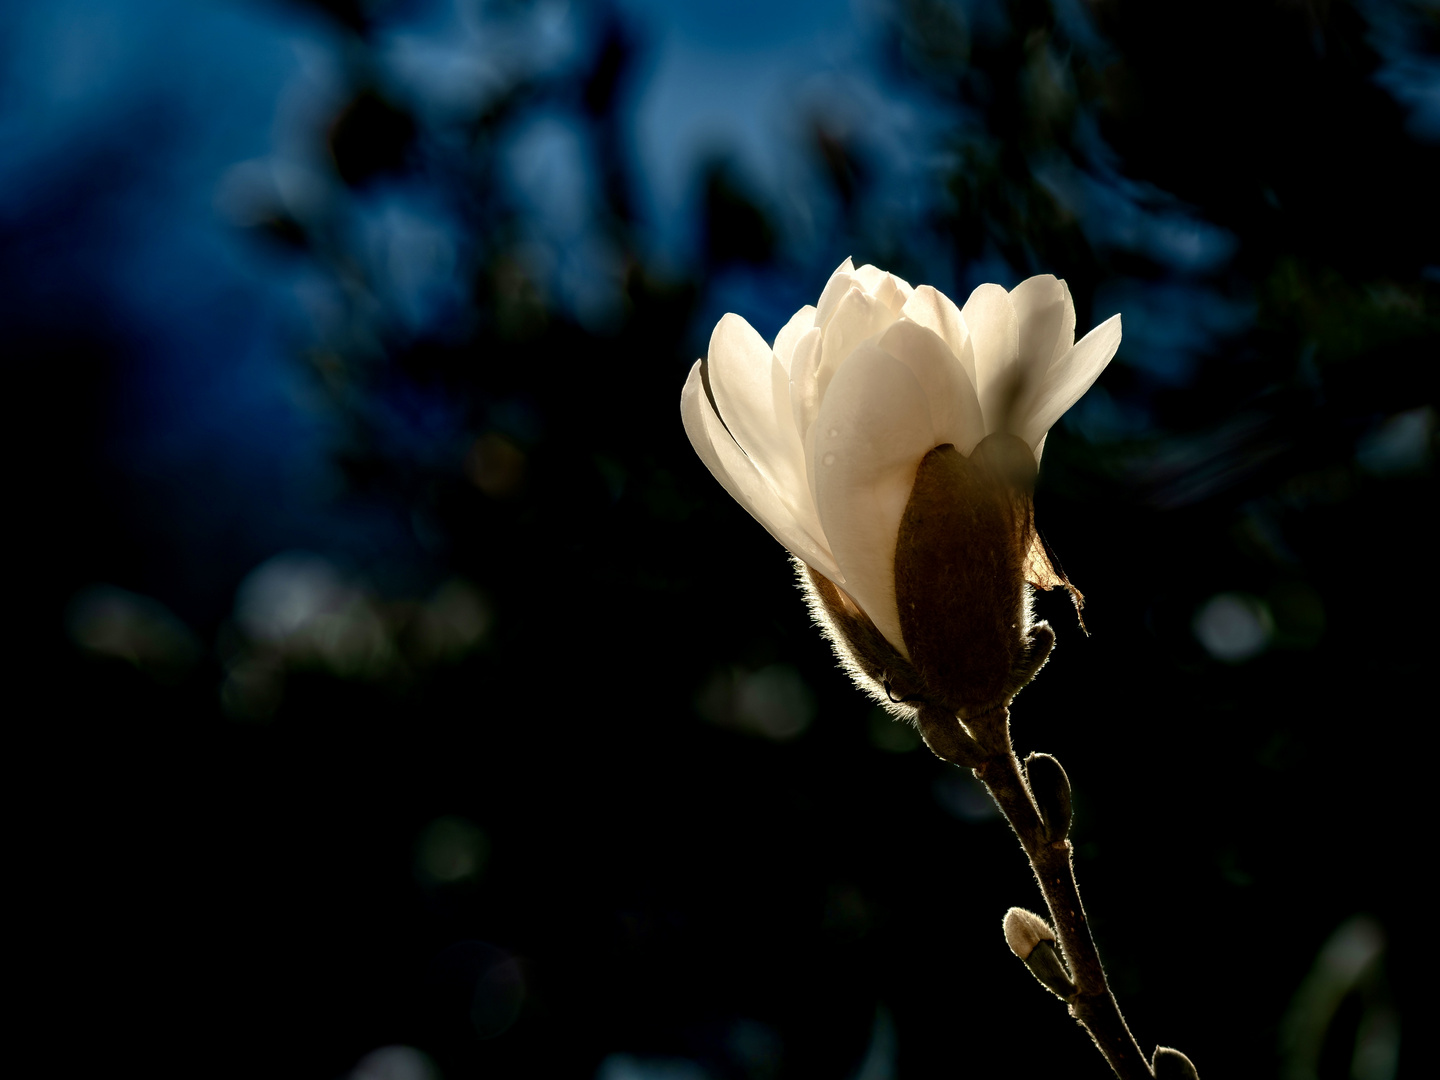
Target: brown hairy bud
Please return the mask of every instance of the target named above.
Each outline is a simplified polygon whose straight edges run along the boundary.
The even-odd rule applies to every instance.
[[[801,587],[805,594],[812,618],[829,640],[842,667],[874,700],[900,719],[913,720],[917,709],[927,699],[923,686],[911,663],[896,650],[850,596],[823,575],[797,558],[794,562]]]
[[[1017,907],[1011,907],[1004,917],[1003,928],[1006,942],[1017,957],[1025,961],[1041,941],[1055,942],[1055,935],[1053,930],[1043,918],[1028,910]]]
[[[968,459],[949,444],[930,450],[921,461],[899,526],[893,563],[896,609],[903,648],[888,638],[847,590],[798,557],[793,561],[813,619],[830,641],[842,666],[857,684],[899,719],[916,722],[920,707],[930,705],[964,722],[1005,707],[1046,662],[1056,637],[1046,622],[1031,622],[1031,588],[1069,588],[1079,610],[1080,597],[1058,569],[1034,527],[1032,493],[1037,467],[1029,447],[1015,435],[995,434],[982,439]],[[954,724],[935,724],[925,737],[937,754],[960,764],[967,755],[948,751]]]
[[[1198,1073],[1194,1065],[1186,1055],[1172,1048],[1157,1046],[1153,1057],[1152,1070],[1157,1080],[1198,1080]]]
[[[1044,661],[1054,637],[1048,632],[1032,635],[1029,577],[1034,577],[1033,487],[1036,473],[1035,456],[1021,439],[1009,434],[992,434],[980,442],[968,459],[951,445],[934,448],[922,460],[900,525],[895,556],[896,599],[903,638],[914,667],[933,700],[965,718],[1005,706]]]
[[[1056,949],[1054,932],[1046,921],[1036,914],[1017,907],[1013,907],[1007,911],[1004,921],[1004,933],[1009,946],[1042,985],[1067,1001],[1075,992],[1075,987]]]
[[[941,759],[964,767],[974,769],[981,764],[985,756],[983,749],[958,718],[944,708],[928,704],[920,708],[917,717],[917,723],[922,737],[928,748]]]
[[[1024,761],[1026,776],[1049,841],[1054,843],[1067,839],[1072,817],[1071,787],[1064,769],[1052,755],[1032,752]]]

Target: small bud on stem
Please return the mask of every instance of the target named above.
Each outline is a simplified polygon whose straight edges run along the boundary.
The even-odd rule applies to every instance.
[[[1053,844],[1067,839],[1072,817],[1071,790],[1068,777],[1058,761],[1051,755],[1033,752],[1024,760],[1026,775],[1048,839]]]
[[[1054,932],[1046,921],[1036,914],[1017,907],[1011,907],[1004,918],[1004,931],[1007,943],[1040,982],[1063,1000],[1069,1000],[1077,991],[1056,949]]]
[[[1036,946],[1043,941],[1054,942],[1055,936],[1051,927],[1042,917],[1020,907],[1011,907],[1006,913],[1003,923],[1004,934],[1007,944],[1019,959],[1027,960]]]
[[[1199,1080],[1196,1068],[1186,1055],[1172,1048],[1157,1046],[1153,1058],[1152,1069],[1157,1080]]]

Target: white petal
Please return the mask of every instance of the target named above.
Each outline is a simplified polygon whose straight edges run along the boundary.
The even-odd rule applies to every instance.
[[[799,310],[776,335],[774,346],[774,354],[788,374],[795,344],[804,334],[814,327],[816,310],[815,306],[807,305]]]
[[[872,264],[867,263],[853,271],[852,275],[866,292],[874,296],[878,290],[889,276],[886,271],[880,269]]]
[[[1062,318],[1062,328],[1057,340],[1055,349],[1050,366],[1067,354],[1073,346],[1076,321],[1075,307],[1072,296],[1067,283],[1064,279],[1060,279],[1059,283],[1063,292],[1065,312]]]
[[[789,508],[799,524],[819,529],[812,510],[808,479],[790,403],[788,377],[760,335],[740,316],[727,313],[712,332],[708,357],[708,378],[717,409],[732,438]]]
[[[1048,430],[1089,388],[1112,359],[1121,341],[1121,316],[1116,314],[1092,330],[1049,370],[1035,396],[1023,429],[1019,434],[1034,447]]]
[[[857,286],[850,289],[836,306],[834,313],[824,329],[820,362],[817,372],[817,389],[822,403],[830,381],[841,363],[860,343],[878,335],[895,319],[889,308]]]
[[[814,429],[813,464],[816,474],[817,509],[831,549],[845,576],[845,590],[863,608],[890,643],[905,655],[894,591],[894,556],[899,526],[921,458],[936,445],[926,394],[908,367],[878,348],[868,344],[855,351],[840,367],[823,400]]]
[[[684,427],[697,454],[728,493],[792,553],[838,582],[843,582],[843,576],[827,547],[800,526],[769,484],[761,475],[724,428],[705,394],[701,372],[701,362],[696,361],[682,391],[681,408]]]
[[[819,408],[819,393],[816,380],[821,356],[822,333],[818,327],[814,327],[797,341],[792,357],[789,388],[792,414],[796,429],[802,440],[813,424]]]
[[[877,341],[878,347],[905,364],[920,385],[927,399],[936,445],[951,443],[967,457],[986,433],[978,399],[969,378],[951,349],[938,334],[903,317],[891,326]]]
[[[774,478],[785,502],[802,528],[825,547],[824,533],[820,526],[801,435],[796,425],[791,400],[791,385],[787,373],[776,358],[771,359],[771,400],[780,454],[776,461]]]
[[[860,286],[869,294],[885,305],[891,312],[897,316],[914,290],[909,284],[899,277],[882,270],[870,264],[866,264],[855,271],[853,275]]]
[[[1064,355],[1073,345],[1075,313],[1067,285],[1052,275],[1037,275],[1022,282],[1009,294],[1018,321],[1018,351],[1020,364],[1028,371],[1033,371],[1037,386],[1054,361]]]
[[[974,290],[961,312],[969,331],[973,348],[977,392],[985,418],[987,434],[1004,428],[1014,389],[1013,381],[1018,355],[1018,326],[1014,308],[1006,291],[1000,285],[984,284]]]
[[[937,334],[943,339],[960,361],[970,379],[973,388],[976,384],[973,349],[969,331],[959,309],[950,298],[927,284],[917,287],[901,312],[903,316]]]
[[[849,290],[857,284],[854,275],[854,268],[851,259],[847,258],[830,277],[816,305],[817,309],[815,325],[823,328],[827,324],[839,302]]]

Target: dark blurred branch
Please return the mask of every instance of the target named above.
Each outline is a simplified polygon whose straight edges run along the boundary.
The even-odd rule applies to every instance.
[[[1022,774],[1010,740],[1008,708],[1001,708],[961,724],[943,711],[926,707],[919,715],[921,730],[927,744],[940,758],[973,770],[975,776],[982,781],[1021,841],[1046,901],[1075,990],[1066,998],[1070,1013],[1090,1035],[1120,1080],[1153,1080],[1154,1074],[1130,1031],[1107,984],[1101,960],[1087,922],[1074,874],[1071,843],[1063,836],[1052,836],[1069,826],[1047,825]]]

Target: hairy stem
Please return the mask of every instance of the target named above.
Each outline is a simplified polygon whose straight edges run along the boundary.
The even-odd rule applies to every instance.
[[[957,764],[972,767],[1012,826],[1026,852],[1049,909],[1052,924],[1077,990],[1068,1000],[1070,1013],[1088,1033],[1120,1080],[1153,1080],[1153,1073],[1129,1029],[1108,986],[1076,883],[1069,840],[1050,841],[1015,755],[1010,741],[1008,708],[1002,708],[966,722],[973,741]],[[934,723],[930,718],[922,718],[922,729]]]

